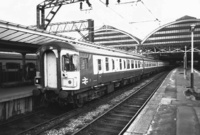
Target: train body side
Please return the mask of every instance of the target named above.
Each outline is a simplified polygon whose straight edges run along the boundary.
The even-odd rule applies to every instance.
[[[150,59],[145,58],[124,53],[107,50],[91,47],[85,46],[78,44],[73,44],[61,42],[53,42],[43,46],[39,49],[37,54],[39,59],[39,68],[40,72],[37,75],[35,80],[38,90],[34,90],[33,93],[35,95],[39,95],[40,93],[49,101],[55,101],[64,104],[68,103],[72,103],[83,102],[83,100],[90,100],[98,97],[106,93],[108,93],[114,90],[114,87],[122,86],[127,84],[132,83],[144,76],[151,74],[159,70],[159,65],[157,61]]]
[[[138,66],[138,68],[131,68],[132,66],[130,62],[128,65],[127,61],[129,60],[130,61],[134,59],[121,58],[119,57],[112,57],[104,55],[100,55],[85,53],[80,53],[80,85],[81,87],[79,88],[88,88],[104,84],[109,83],[118,82],[123,80],[124,79],[137,77],[141,76],[143,72],[143,68],[142,66]],[[119,61],[121,60],[122,61],[121,66],[121,70]],[[134,60],[141,61],[142,61],[142,59],[136,59]],[[109,62],[105,61],[108,59]],[[86,60],[86,64],[85,62]]]

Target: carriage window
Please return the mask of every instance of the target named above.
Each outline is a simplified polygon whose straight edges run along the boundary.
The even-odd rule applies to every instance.
[[[74,54],[75,55],[65,54],[67,55],[63,55],[63,61],[64,65],[63,63],[64,67],[63,69],[66,71],[76,71],[78,68],[78,55]]]
[[[135,61],[135,68],[137,68],[137,61]]]
[[[120,70],[122,70],[122,60],[120,58],[119,62]]]
[[[127,69],[130,69],[130,60],[127,60]]]
[[[101,59],[98,59],[98,71],[101,71],[102,69],[101,63]]]
[[[116,69],[115,68],[115,62],[113,58],[112,60],[112,70]]]
[[[133,70],[134,66],[134,60],[131,60],[131,67]]]
[[[124,69],[126,69],[126,60],[124,60]]]
[[[20,64],[18,63],[6,63],[6,69],[20,69]]]
[[[138,61],[138,68],[140,68],[140,61]]]
[[[88,58],[82,58],[81,56],[80,61],[80,66],[81,70],[86,69],[88,69]]]
[[[109,59],[107,57],[105,62],[106,64],[106,71],[109,71]]]

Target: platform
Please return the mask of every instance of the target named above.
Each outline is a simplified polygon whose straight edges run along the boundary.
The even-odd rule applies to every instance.
[[[32,97],[32,90],[36,87],[33,85],[29,85],[25,86],[19,86],[7,88],[0,88],[0,123],[4,122],[10,118],[11,118],[18,115],[28,113],[26,112],[31,112],[35,107],[35,106],[37,107],[39,103],[34,102],[33,98]]]
[[[32,96],[32,90],[36,87],[33,85],[30,85],[26,86],[20,86],[8,88],[0,88],[0,103],[3,102],[10,101],[21,98],[28,97],[28,96]]]
[[[184,77],[184,72],[183,68],[178,68],[171,71],[166,78],[158,90],[149,102],[136,119],[127,130],[124,135],[200,135],[200,100],[196,100],[194,96],[185,94],[190,86],[190,70]],[[200,73],[195,70],[194,75],[194,86],[197,93],[200,93]]]

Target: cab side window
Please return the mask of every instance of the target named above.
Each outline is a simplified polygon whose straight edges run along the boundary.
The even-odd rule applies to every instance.
[[[74,55],[65,54],[67,55],[63,55],[63,67],[64,65],[63,70],[68,71],[76,71],[78,68],[78,55],[74,54]]]

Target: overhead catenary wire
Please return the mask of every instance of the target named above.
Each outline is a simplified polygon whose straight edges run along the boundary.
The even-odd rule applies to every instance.
[[[161,21],[153,14],[153,13],[146,5],[142,0],[137,0],[135,1],[124,2],[120,3],[122,2],[118,3],[118,5],[121,4],[129,4],[136,3],[136,4],[140,2],[142,3],[140,4],[144,4],[143,5],[147,10],[155,19],[155,20],[139,21],[137,22],[130,22],[130,24],[136,23],[140,23],[141,22],[142,23],[147,22],[158,21],[159,22],[159,26]]]
[[[153,17],[154,15],[155,20],[159,22],[161,22],[153,13],[145,4],[142,0],[139,0],[150,13]]]

